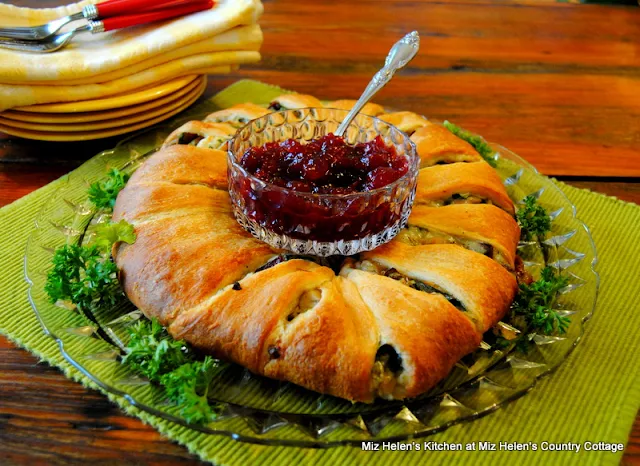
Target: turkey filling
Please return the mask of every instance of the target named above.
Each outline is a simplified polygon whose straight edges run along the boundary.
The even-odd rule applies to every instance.
[[[470,239],[449,235],[445,233],[431,230],[426,228],[411,225],[399,232],[397,236],[398,240],[413,246],[432,244],[457,244],[465,248],[489,257],[493,259],[506,268],[510,269],[509,265],[502,254],[491,245],[477,240]]]
[[[267,262],[267,263],[256,269],[254,273],[257,273],[270,268],[276,265],[290,260],[297,259],[305,260],[317,263],[319,265],[326,266],[326,258],[318,256],[310,256],[291,254],[281,254],[274,257]]]
[[[320,301],[322,297],[322,293],[320,289],[312,289],[304,292],[301,296],[297,305],[287,316],[287,321],[290,322],[299,315],[311,309],[317,305]]]
[[[424,201],[416,202],[422,204],[430,205],[436,207],[440,207],[455,204],[494,204],[491,200],[475,195],[464,193],[456,193],[445,199],[436,199]]]
[[[177,144],[182,145],[189,145],[203,148],[216,149],[220,149],[228,140],[228,138],[221,136],[202,136],[198,134],[185,132],[180,135],[177,141]]]
[[[216,123],[226,123],[236,128],[240,128],[246,125],[251,119],[247,117],[236,117],[228,119],[224,118],[218,118],[207,120],[208,121]]]
[[[491,201],[476,195],[465,193],[456,193],[447,199],[443,201],[443,205],[462,204],[491,204]]]
[[[424,156],[421,164],[421,168],[424,168],[437,165],[446,165],[454,163],[462,163],[475,162],[478,160],[469,155],[452,152],[431,156]],[[455,201],[461,201],[465,195],[461,194],[454,194],[452,197],[445,201],[450,203],[463,203],[461,202],[452,202]],[[478,202],[470,202],[474,204]]]
[[[372,390],[375,396],[387,399],[402,398],[404,389],[398,382],[398,377],[403,370],[402,359],[393,346],[384,343],[377,351],[374,364],[372,370]]]
[[[419,291],[434,294],[440,294],[451,303],[454,307],[463,312],[467,311],[463,304],[459,300],[434,286],[411,278],[398,272],[395,268],[386,269],[369,261],[365,260],[355,265],[358,269],[375,273],[389,277]]]
[[[178,139],[177,144],[182,145],[195,145],[203,139],[204,137],[199,135],[195,133],[190,133],[186,132],[181,134],[180,135]]]

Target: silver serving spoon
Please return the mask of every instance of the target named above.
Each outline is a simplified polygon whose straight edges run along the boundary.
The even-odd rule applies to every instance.
[[[368,101],[391,80],[395,72],[408,64],[415,56],[419,49],[419,35],[417,31],[413,31],[405,36],[392,47],[385,61],[385,65],[374,76],[359,99],[342,122],[334,134],[337,136],[343,136],[348,126]]]

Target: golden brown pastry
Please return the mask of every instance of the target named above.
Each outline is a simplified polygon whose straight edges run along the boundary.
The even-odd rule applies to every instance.
[[[496,206],[483,204],[454,204],[443,207],[414,206],[408,221],[408,227],[404,229],[398,234],[397,239],[401,241],[412,245],[431,244],[459,244],[466,248],[480,253],[492,258],[510,270],[514,270],[517,244],[520,236],[520,229],[514,218]]]
[[[158,182],[168,182],[183,185],[190,184],[203,185],[222,190],[227,190],[227,153],[220,150],[212,150],[186,145],[174,145],[162,149],[144,163],[132,176],[127,186],[134,185],[140,183],[144,184]]]
[[[353,100],[344,99],[340,100],[331,101],[326,104],[326,107],[331,108],[346,110],[351,110],[357,101]],[[384,108],[378,104],[372,103],[368,103],[361,109],[360,113],[367,115],[373,116],[377,116],[384,113]]]
[[[228,108],[211,113],[204,120],[204,122],[219,123],[227,123],[237,128],[245,125],[250,121],[261,117],[270,112],[268,110],[255,104],[249,103],[242,104],[238,104]]]
[[[426,167],[438,164],[443,162],[447,163],[460,162],[475,162],[484,160],[470,144],[456,136],[443,126],[428,122],[425,125],[419,128],[412,134],[411,139],[416,145],[417,152],[420,157],[421,163],[420,167]]]
[[[493,204],[504,210],[511,215],[515,215],[515,208],[495,170],[485,161],[469,163],[455,163],[444,165],[438,165],[421,169],[418,176],[417,188],[414,205],[425,205],[438,206],[454,204]]]
[[[407,132],[417,128],[432,132],[423,137],[426,164],[457,161],[460,155],[466,163],[431,166],[420,171],[415,206],[407,228],[392,242],[342,263],[339,274],[319,260],[284,254],[257,240],[241,228],[233,216],[227,188],[226,152],[214,149],[208,138],[229,138],[243,120],[267,110],[247,104],[211,114],[207,118],[224,122],[190,122],[173,132],[163,147],[138,169],[118,196],[112,220],[124,219],[133,225],[137,236],[135,244],[117,244],[113,252],[127,297],[148,317],[157,317],[174,338],[184,339],[202,351],[239,364],[260,375],[291,382],[316,391],[356,401],[372,402],[375,398],[396,399],[418,396],[436,385],[461,357],[478,348],[483,333],[505,316],[517,289],[515,277],[506,269],[513,269],[519,230],[511,215],[515,209],[495,171],[483,161],[472,161],[465,145],[456,144],[423,118],[408,112],[397,120]],[[323,107],[313,96],[293,94],[281,96],[273,102],[280,108]],[[349,100],[332,104],[349,106]]]
[[[371,401],[377,396],[390,399],[416,396],[432,387],[448,373],[458,359],[479,346],[480,337],[471,321],[441,296],[413,290],[392,279],[352,269],[343,269],[343,276],[335,277],[330,269],[305,261],[295,259],[243,278],[235,287],[228,287],[202,305],[180,314],[168,329],[175,337],[186,339],[196,346],[210,350],[214,354],[237,362],[255,372],[279,379],[292,381],[324,393],[333,393],[352,400]]]
[[[215,354],[237,362],[257,373],[284,380],[290,380],[312,389],[326,393],[340,393],[348,399],[371,400],[369,381],[378,341],[372,317],[355,293],[348,302],[342,292],[343,280],[336,277],[331,269],[304,260],[294,259],[240,279],[237,288],[229,287],[201,305],[183,313],[171,324],[168,330],[178,338],[185,338],[197,346],[206,348]]]
[[[299,308],[304,311],[291,320],[288,327],[279,332],[274,332],[270,341],[270,347],[284,348],[284,357],[272,358],[264,368],[264,375],[284,380],[299,380],[301,385],[323,393],[337,394],[344,393],[346,399],[368,402],[374,401],[374,392],[371,385],[373,367],[380,339],[373,317],[359,296],[353,284],[343,278],[334,276],[332,280],[320,286],[319,301],[311,308],[302,295]],[[307,300],[313,302],[313,289],[306,296],[312,295]]]
[[[131,185],[127,193],[118,204],[118,212],[126,212],[128,221],[134,225],[139,225],[143,223],[152,223],[164,219],[170,219],[185,216],[192,216],[206,213],[217,208],[218,210],[225,209],[228,196],[224,191],[214,190],[202,185],[181,185],[170,183],[154,183],[150,184]]]
[[[409,283],[415,286],[426,285],[443,294],[453,304],[464,309],[464,313],[475,323],[478,331],[484,333],[499,321],[507,312],[517,290],[517,284],[514,276],[492,259],[457,245],[444,244],[412,246],[395,239],[373,250],[362,254],[361,257],[375,266],[378,273],[399,274],[396,278],[402,281],[413,280],[421,283]]]
[[[306,260],[293,259],[270,266],[279,253],[252,237],[239,226],[232,215],[228,195],[220,181],[224,173],[223,152],[188,146],[171,146],[155,154],[141,166],[118,197],[113,216],[114,222],[124,218],[134,226],[137,236],[135,244],[120,244],[114,252],[124,290],[131,300],[147,317],[157,317],[175,338],[182,338],[202,350],[242,365],[259,374],[292,382],[317,391],[353,400],[371,402],[375,397],[400,398],[415,396],[429,389],[448,373],[459,358],[476,348],[481,337],[465,313],[458,309],[451,298],[414,289],[395,279],[344,267],[339,277],[331,269]],[[475,292],[471,298],[455,289],[459,302],[470,302],[468,317],[475,316]],[[483,323],[493,326],[492,316],[482,314]],[[384,265],[376,255],[370,261]],[[491,262],[488,258],[475,253],[468,253]],[[452,272],[445,267],[444,279]],[[473,272],[462,279],[475,278]],[[495,307],[502,302],[492,299]]]
[[[173,145],[190,145],[203,148],[216,149],[221,149],[226,147],[228,140],[232,138],[237,129],[228,123],[211,123],[193,120],[184,124],[169,135],[162,146],[164,148]]]
[[[321,101],[311,95],[297,94],[284,94],[271,101],[268,108],[274,111],[313,107],[319,108],[324,107]]]
[[[114,256],[121,273],[121,281],[128,298],[149,316],[157,316],[164,325],[181,311],[192,307],[220,289],[259,267],[276,254],[273,250],[244,231],[233,217],[227,191],[219,188],[222,164],[218,163],[220,151],[212,151],[186,146],[173,146],[154,154],[133,175],[123,190],[119,193],[113,214],[113,221],[125,220],[134,226],[137,237],[134,245],[120,244]]]
[[[429,123],[427,119],[415,113],[406,111],[400,112],[388,113],[379,115],[380,119],[397,127],[401,131],[411,135],[419,128],[423,127]]]
[[[137,237],[134,245],[121,245],[116,253],[116,262],[121,271],[121,281],[128,298],[149,317],[158,317],[163,325],[168,325],[180,312],[192,308],[224,287],[233,283],[265,263],[274,253],[268,246],[254,239],[239,226],[230,211],[224,212],[217,211],[214,205],[210,209],[176,217],[168,215],[150,219],[143,217],[138,221],[127,213],[118,211],[114,217],[117,221],[123,218],[134,225]]]
[[[359,294],[373,314],[379,331],[381,345],[373,368],[372,389],[377,396],[388,399],[414,397],[432,388],[447,375],[460,358],[476,349],[481,339],[472,322],[441,295],[427,293],[413,289],[391,278],[346,267],[341,273],[355,285]]]

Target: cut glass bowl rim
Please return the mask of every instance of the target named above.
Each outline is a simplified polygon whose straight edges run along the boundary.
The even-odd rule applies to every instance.
[[[181,418],[138,401],[128,393],[104,382],[65,350],[64,341],[49,328],[39,312],[33,297],[32,289],[34,284],[29,276],[28,265],[28,255],[29,249],[39,229],[43,228],[43,214],[56,198],[55,193],[70,185],[69,175],[66,175],[62,183],[44,204],[36,216],[34,229],[27,241],[24,260],[24,277],[28,284],[28,299],[45,334],[56,341],[59,351],[66,361],[88,378],[105,393],[121,397],[133,407],[163,419],[171,421],[193,430],[212,435],[222,435],[241,442],[264,445],[312,448],[326,448],[342,446],[359,446],[364,439],[349,439],[324,442],[318,437],[309,440],[269,438],[261,437],[259,433],[251,436],[230,431],[189,424]],[[577,208],[557,185],[552,184],[565,203],[571,206],[572,219],[582,228],[587,236],[593,257],[589,265],[589,271],[595,281],[595,288],[590,310],[580,319],[579,333],[568,349],[556,363],[534,376],[528,386],[497,402],[469,415],[446,422],[434,427],[428,427],[412,434],[402,434],[388,437],[366,439],[376,441],[402,441],[429,436],[457,424],[474,420],[484,416],[523,396],[536,386],[537,381],[555,371],[568,357],[582,339],[585,329],[585,323],[592,317],[597,301],[600,285],[600,277],[596,268],[598,264],[598,254],[589,227],[578,217]],[[522,167],[518,174],[522,173],[522,168],[530,171],[537,177],[543,177],[536,168],[518,155],[498,144],[490,144],[500,154],[505,154],[518,165]],[[145,134],[167,128],[163,124],[138,132],[120,141],[114,148],[103,151],[94,158],[106,157],[122,146]],[[359,413],[333,415],[315,415],[321,418],[341,416],[354,417]],[[445,392],[435,397],[445,399],[449,394]],[[464,383],[480,380],[481,375]],[[302,414],[298,416],[314,418],[313,415]],[[149,155],[158,149],[153,149],[143,156]],[[268,414],[268,410],[256,410]]]

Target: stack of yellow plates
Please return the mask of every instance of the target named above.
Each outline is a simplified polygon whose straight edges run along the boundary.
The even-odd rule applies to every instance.
[[[178,78],[153,87],[100,99],[54,104],[45,104],[14,108],[0,113],[0,131],[12,135],[32,139],[50,141],[78,141],[95,139],[118,135],[141,129],[160,122],[184,110],[196,101],[204,92],[206,85],[206,76],[195,75]]]

